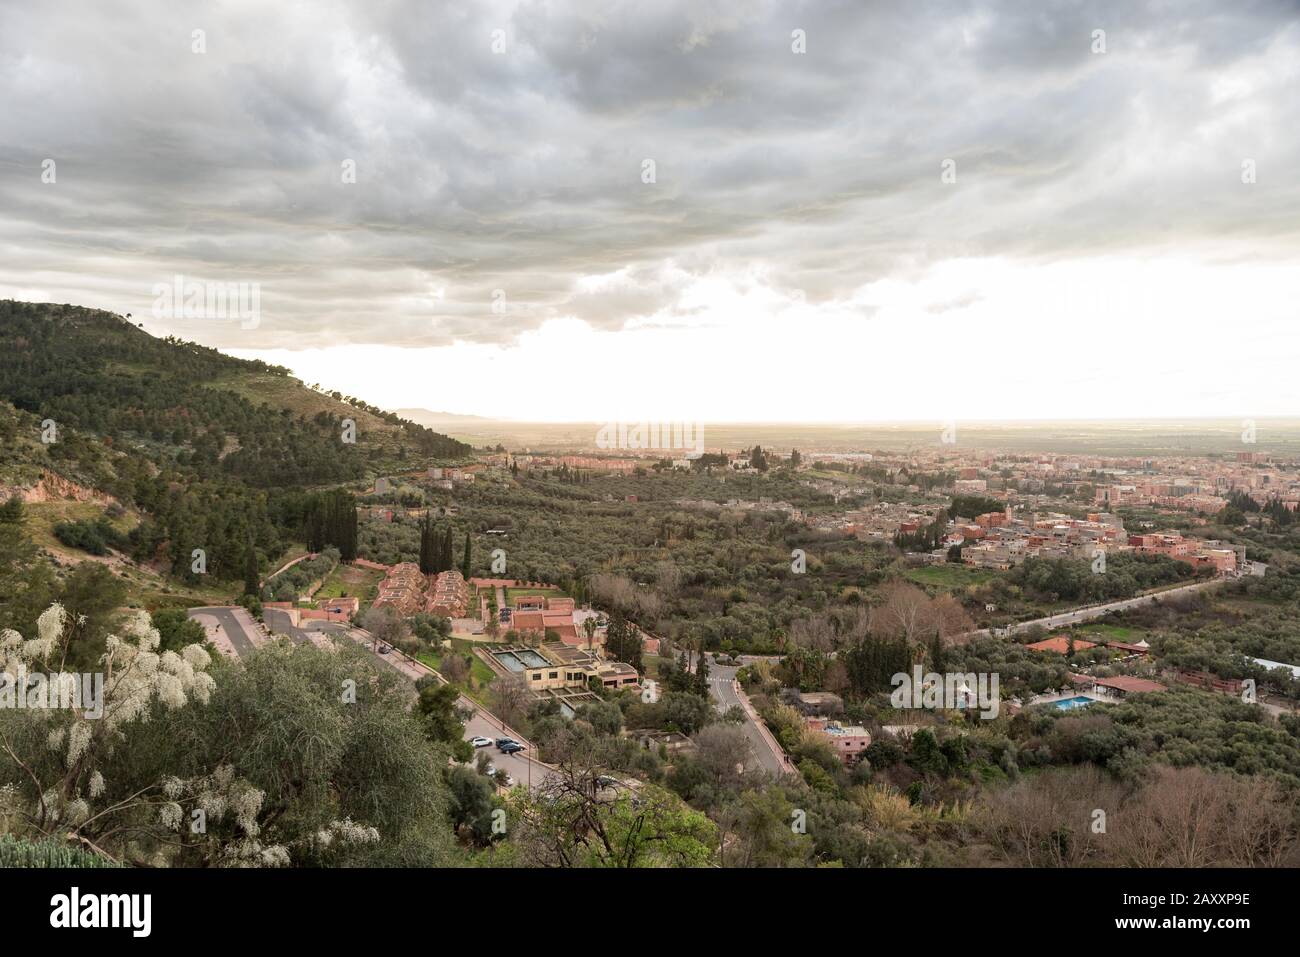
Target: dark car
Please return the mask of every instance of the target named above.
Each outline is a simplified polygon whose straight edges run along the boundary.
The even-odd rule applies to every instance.
[[[511,754],[527,750],[524,746],[517,742],[511,741],[507,743],[498,745],[499,750],[505,754]]]

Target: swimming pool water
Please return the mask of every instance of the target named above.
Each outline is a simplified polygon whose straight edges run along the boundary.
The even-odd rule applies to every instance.
[[[1095,703],[1095,699],[1082,696],[1077,696],[1069,699],[1059,700],[1053,703],[1055,707],[1061,710],[1070,710],[1085,707],[1090,704]]]

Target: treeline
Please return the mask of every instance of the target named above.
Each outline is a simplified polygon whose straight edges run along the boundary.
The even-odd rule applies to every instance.
[[[110,549],[124,550],[128,544],[128,538],[112,525],[111,521],[105,516],[101,516],[96,519],[57,523],[53,528],[54,535],[61,543],[97,556],[107,555]]]
[[[443,527],[435,526],[431,517],[427,513],[421,521],[419,532],[419,548],[418,565],[423,574],[433,574],[451,570],[453,566],[453,531],[450,525]],[[468,536],[465,544],[468,550]]]
[[[948,510],[949,515],[973,519],[980,515],[995,512],[1000,513],[1005,510],[1006,504],[998,500],[982,496],[958,495],[953,498]]]
[[[1196,572],[1190,564],[1161,555],[1141,556],[1128,553],[1107,554],[1104,570],[1096,571],[1089,560],[1029,558],[1010,572],[1007,580],[1010,584],[1019,586],[1036,599],[1049,602],[1057,600],[1089,602],[1128,598],[1148,589],[1194,579]]]
[[[308,502],[305,520],[305,534],[308,550],[319,553],[331,545],[337,549],[343,562],[352,562],[357,556],[358,530],[355,496],[345,490],[337,489],[313,495]]]

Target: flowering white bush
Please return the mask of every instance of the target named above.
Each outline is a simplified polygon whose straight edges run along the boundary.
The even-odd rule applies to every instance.
[[[389,685],[367,663],[306,646],[273,643],[234,666],[215,660],[199,643],[166,652],[147,614],[137,613],[106,638],[99,661],[103,682],[94,710],[76,705],[0,712],[0,828],[61,838],[108,858],[155,866],[201,863],[208,866],[273,867],[330,860],[363,861],[384,858],[381,832],[397,847],[414,819],[435,842],[444,836],[445,818],[437,791],[444,754],[432,748],[410,713],[406,686]],[[0,634],[0,667],[12,676],[58,670],[79,651],[77,623],[57,604],[40,616],[35,640],[8,630]],[[374,706],[361,709],[340,701],[336,688],[359,677]],[[341,808],[375,808],[362,822],[343,815]],[[381,736],[387,747],[380,756],[372,744]]]
[[[216,682],[207,672],[212,658],[200,644],[187,645],[180,653],[158,650],[162,639],[143,610],[127,620],[120,635],[109,635],[100,663],[103,671],[102,715],[96,719],[88,709],[32,709],[25,718],[52,724],[45,738],[48,748],[60,754],[66,771],[61,780],[42,781],[30,822],[45,834],[64,829],[68,838],[85,840],[81,826],[104,815],[92,803],[106,794],[108,783],[98,765],[124,741],[132,722],[149,722],[155,708],[178,709],[193,701],[207,704]],[[167,830],[180,831],[185,817],[184,800],[202,813],[205,820],[220,821],[230,811],[242,835],[220,853],[234,863],[287,864],[288,852],[276,846],[265,847],[256,842],[262,793],[236,778],[233,769],[224,765],[211,774],[186,781],[173,776],[113,807],[114,811],[158,805],[158,823]],[[60,673],[66,654],[68,615],[62,605],[54,604],[37,619],[38,637],[27,641],[11,629],[0,633],[0,670],[14,683],[20,676],[51,670]],[[0,743],[11,759],[35,777],[29,764],[4,741]]]

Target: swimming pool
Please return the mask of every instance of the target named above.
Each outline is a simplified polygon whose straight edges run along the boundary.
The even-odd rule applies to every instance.
[[[522,672],[527,667],[539,668],[546,667],[550,664],[544,657],[531,650],[520,650],[516,651],[492,652],[495,659],[512,672]]]
[[[1095,699],[1090,698],[1083,696],[1078,696],[1067,699],[1059,700],[1053,703],[1055,707],[1061,710],[1070,710],[1085,707],[1090,704],[1095,703]]]

